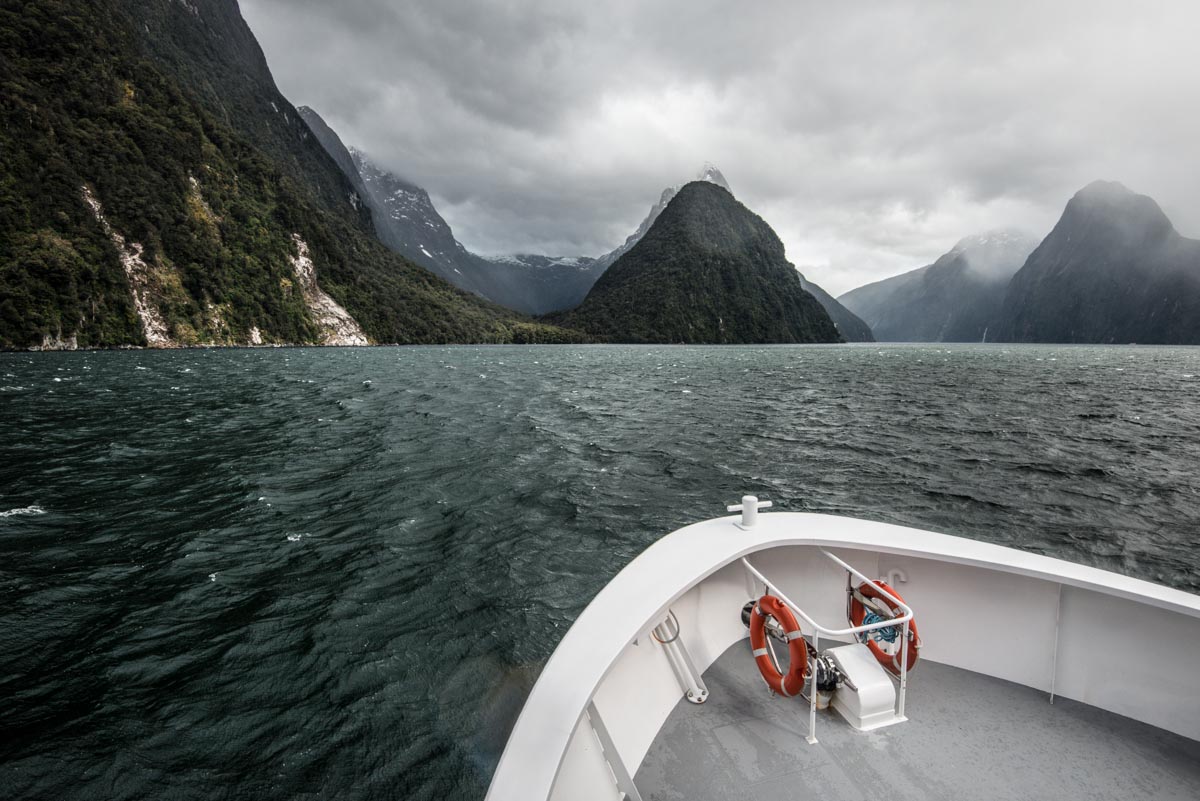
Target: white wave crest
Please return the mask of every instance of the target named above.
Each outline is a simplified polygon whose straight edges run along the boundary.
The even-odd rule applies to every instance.
[[[36,515],[45,514],[45,510],[41,507],[37,505],[33,505],[27,507],[8,510],[0,513],[0,518],[6,518],[15,516]]]

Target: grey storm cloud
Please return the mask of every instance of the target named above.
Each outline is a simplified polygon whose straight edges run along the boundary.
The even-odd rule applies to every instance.
[[[295,103],[315,107],[344,139],[389,169],[427,188],[463,243],[480,253],[598,254],[614,248],[634,229],[664,187],[686,181],[707,160],[719,165],[740,199],[777,229],[793,262],[834,293],[933,261],[962,236],[1004,226],[1045,235],[1072,193],[1096,178],[1119,180],[1157,199],[1185,235],[1200,236],[1200,106],[1200,72],[1194,52],[1200,5],[1188,0],[1134,3],[1091,0],[985,3],[942,0],[761,0],[747,4],[720,0],[509,0],[498,2],[363,0],[242,0],[242,11],[262,44],[280,88]]]

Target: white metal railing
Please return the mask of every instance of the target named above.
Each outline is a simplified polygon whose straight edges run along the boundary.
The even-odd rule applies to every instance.
[[[823,626],[787,597],[783,592],[744,557],[740,560],[747,572],[759,581],[788,607],[813,627],[813,649],[814,657],[819,654],[819,637],[821,633],[834,637],[859,634],[903,624],[899,645],[901,663],[900,667],[898,705],[896,712],[898,720],[905,720],[905,700],[907,684],[909,625],[913,617],[913,610],[899,598],[881,586],[877,580],[871,579],[843,560],[821,548],[821,553],[852,575],[874,586],[885,597],[897,605],[903,611],[902,615],[874,623],[835,629]],[[810,704],[808,743],[817,743],[815,732],[817,694],[816,687],[816,669],[810,672],[811,679],[809,696]]]

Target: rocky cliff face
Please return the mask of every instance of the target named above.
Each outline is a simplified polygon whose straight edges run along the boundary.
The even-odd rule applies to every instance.
[[[1119,183],[1098,181],[1082,189],[1070,200],[1054,229],[1030,256],[1008,287],[996,332],[1000,341],[1031,342],[1200,344],[1200,242],[1180,236],[1154,199],[1130,191]]]
[[[965,238],[931,265],[853,290],[841,296],[839,301],[866,321],[879,341],[946,342],[978,342],[995,334],[999,313],[1008,283],[1037,244],[1033,237],[1018,231],[995,231]]]
[[[478,274],[485,266],[456,239],[450,227],[437,211],[425,190],[377,166],[362,152],[351,148],[354,169],[366,187],[375,216],[376,227],[380,240],[391,249],[409,258],[463,289],[480,293]]]
[[[779,343],[843,341],[835,325],[818,301],[802,287],[799,274],[786,260],[782,243],[766,223],[743,206],[723,187],[699,180],[682,187],[642,238],[609,268],[577,309],[551,318],[612,342],[709,343]]]

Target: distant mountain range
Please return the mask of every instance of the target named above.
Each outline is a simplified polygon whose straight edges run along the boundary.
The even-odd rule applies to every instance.
[[[338,136],[312,108],[300,107],[299,112],[354,185],[361,186],[381,241],[394,250],[424,266],[455,285],[510,308],[532,314],[545,314],[577,307],[603,273],[631,249],[644,237],[683,185],[666,188],[636,230],[616,249],[598,257],[552,257],[530,254],[485,258],[469,252],[456,238],[423,189],[378,167],[363,152],[345,147]],[[822,289],[800,275],[801,283],[826,309],[847,341],[873,341],[869,326]],[[695,180],[714,184],[733,192],[721,171],[712,163],[703,165]]]
[[[653,341],[658,342],[825,342],[882,340],[1200,343],[1200,243],[1180,236],[1154,201],[1114,183],[1096,182],[1074,195],[1051,234],[1038,245],[1024,235],[1002,232],[964,239],[933,265],[832,298],[788,264],[775,232],[734,198],[721,171],[707,164],[694,182],[666,189],[625,243],[598,258],[525,254],[486,259],[465,249],[423,189],[350,150],[312,109],[296,109],[282,96],[235,0],[60,0],[0,10],[0,23],[10,45],[0,60],[0,348],[463,342]]]
[[[488,258],[471,253],[457,240],[451,228],[434,206],[427,191],[379,167],[360,151],[351,149],[354,163],[366,187],[381,239],[386,245],[456,285],[499,304],[527,314],[542,314],[577,304],[600,272],[593,258],[582,257],[560,257],[526,254]]]
[[[932,264],[847,292],[837,299],[866,322],[879,341],[981,342],[991,332],[994,338],[997,319],[1008,283],[1037,245],[1037,239],[1024,233],[1012,231],[996,231],[965,238]]]
[[[548,318],[564,327],[579,329],[605,342],[701,344],[839,342],[843,340],[825,309],[802,285],[798,271],[785,259],[783,244],[768,225],[735,199],[727,189],[715,182],[695,181],[677,190],[642,236],[602,275],[579,308]]]
[[[1097,181],[1080,190],[1069,202],[1054,229],[1041,243],[1021,233],[997,232],[964,239],[932,265],[855,289],[838,299],[866,320],[880,341],[981,341],[1010,342],[1200,344],[1200,242],[1180,236],[1155,201],[1114,182]]]
[[[485,259],[460,244],[423,189],[379,168],[364,154],[349,150],[314,111],[296,109],[279,93],[260,49],[233,0],[191,3],[168,0],[65,0],[30,13],[3,10],[0,21],[17,47],[0,58],[6,93],[0,116],[0,348],[217,345],[580,341],[583,334],[540,322],[498,306],[539,314],[578,305],[602,273],[645,236],[677,190],[668,190],[628,242],[600,259],[522,255]],[[725,183],[713,167],[706,179]]]

